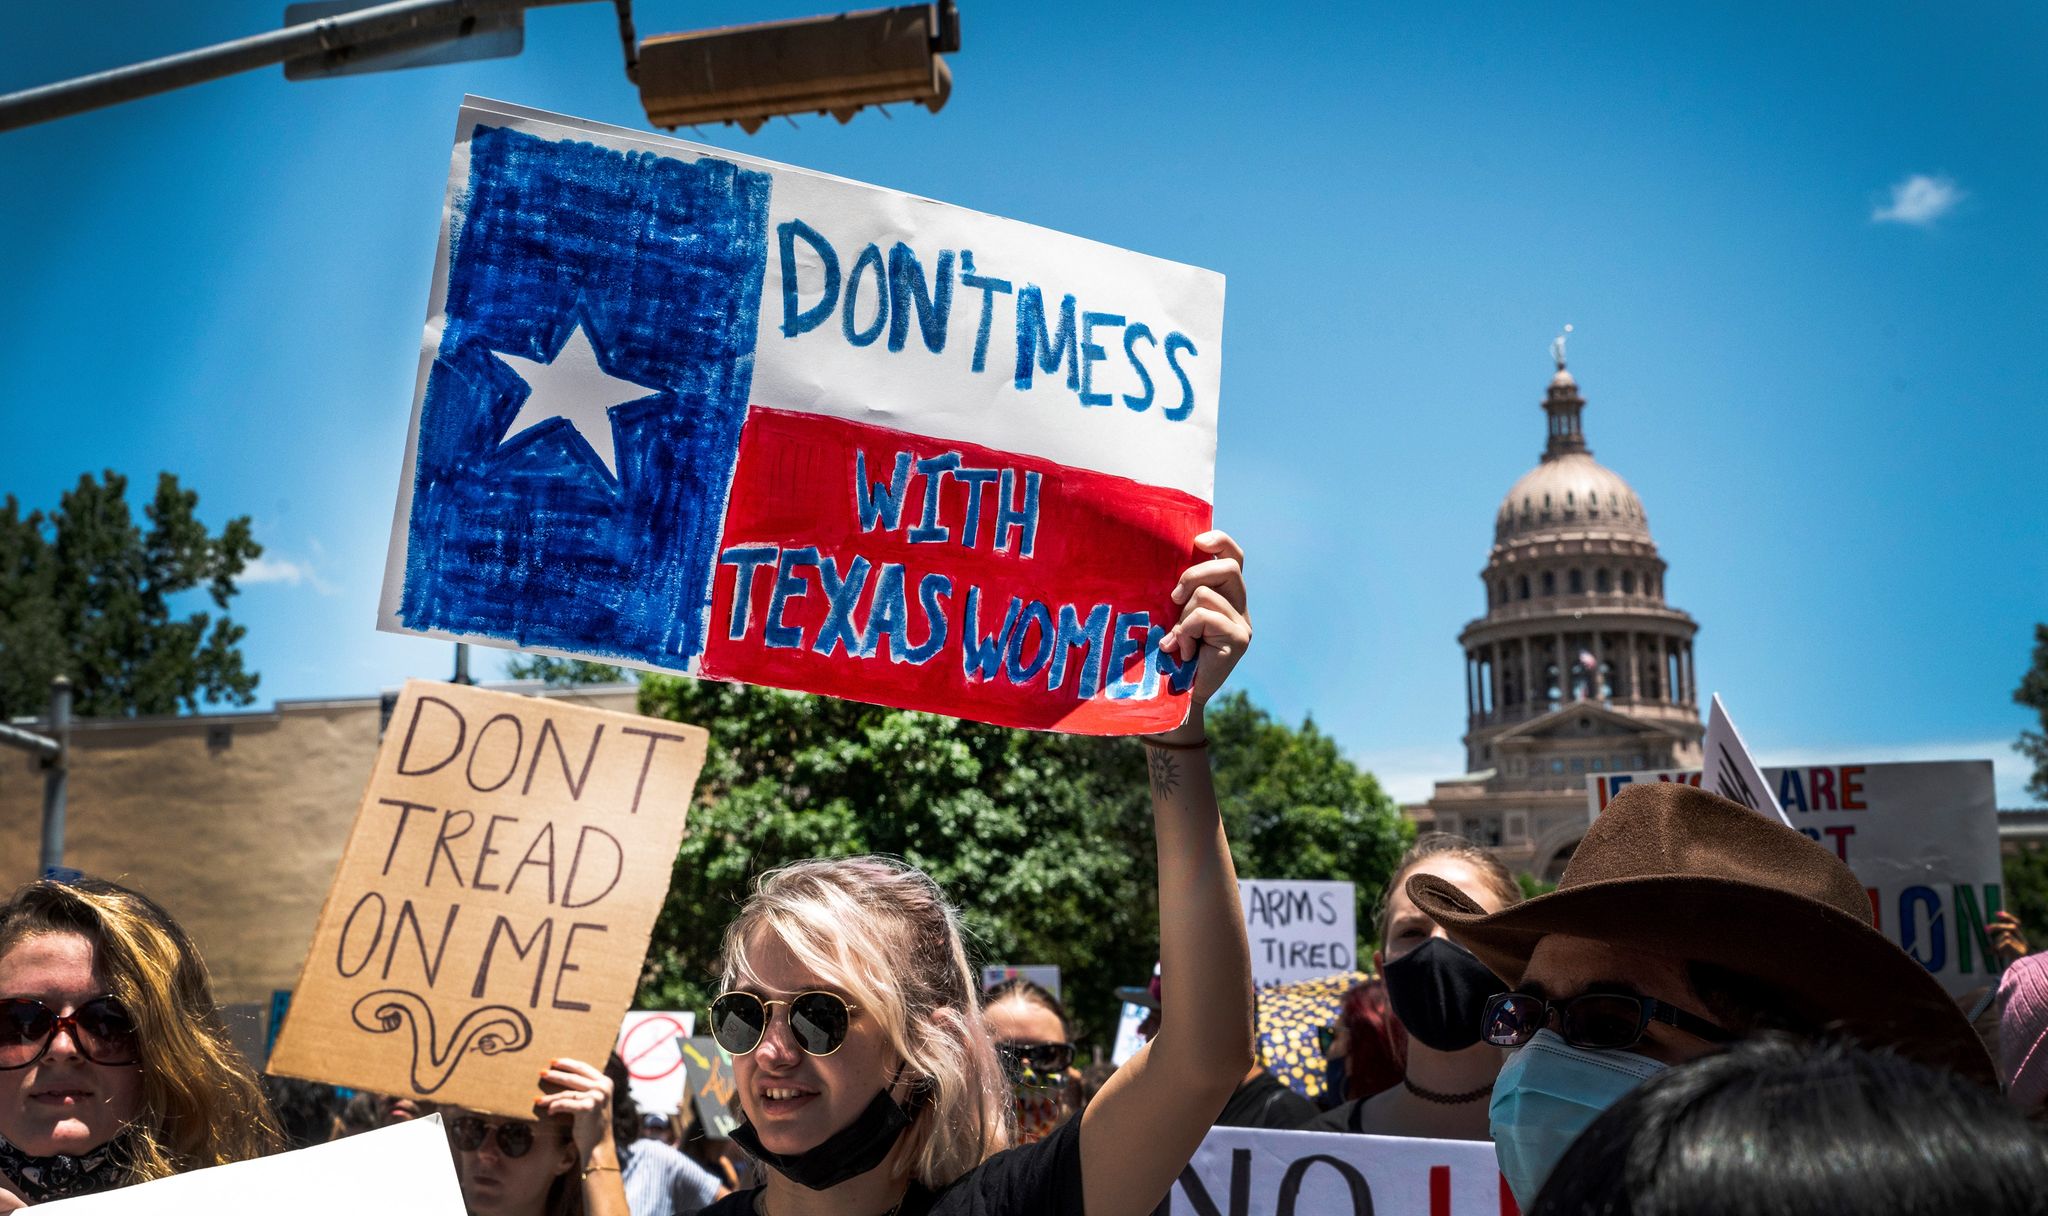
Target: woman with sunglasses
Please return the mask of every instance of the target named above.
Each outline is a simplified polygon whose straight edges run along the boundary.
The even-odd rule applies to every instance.
[[[576,1059],[557,1058],[539,1078],[545,1091],[535,1102],[536,1119],[509,1119],[454,1107],[442,1108],[466,1209],[471,1216],[629,1216],[612,1116],[613,1080],[603,1071]]]
[[[1163,1198],[1252,1060],[1249,959],[1233,870],[1204,751],[1203,709],[1250,642],[1239,547],[1228,536],[1210,531],[1193,542],[1204,558],[1185,572],[1170,596],[1182,615],[1161,640],[1162,651],[1196,664],[1190,712],[1179,728],[1146,739],[1157,846],[1162,963],[1184,1015],[1121,1068],[1083,1112],[1036,1143],[1014,1147],[1011,1092],[981,1015],[956,913],[929,877],[902,862],[876,857],[805,861],[763,875],[723,941],[724,992],[709,1009],[712,1033],[732,1055],[743,1120],[732,1136],[763,1164],[764,1186],[731,1196],[705,1210],[712,1216],[964,1216],[1086,1212],[1093,1216],[1147,1216]]]
[[[1075,1047],[1068,1039],[1065,1011],[1057,997],[1043,987],[1023,977],[1013,977],[983,993],[983,1018],[1011,1087],[1016,1143],[1031,1143],[1045,1137],[1078,1108],[1078,1088],[1072,1068]]]
[[[0,907],[0,1211],[75,1196],[267,1154],[284,1147],[256,1078],[233,1047],[212,996],[206,971],[189,938],[161,907],[135,891],[101,880],[31,882]]]

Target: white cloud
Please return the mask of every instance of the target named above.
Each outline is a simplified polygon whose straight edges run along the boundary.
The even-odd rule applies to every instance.
[[[1890,204],[1874,207],[1870,219],[1877,223],[1894,223],[1928,227],[1949,213],[1967,196],[1950,178],[1913,174],[1892,185]]]
[[[261,556],[248,562],[237,579],[238,584],[245,586],[268,584],[281,584],[294,587],[305,585],[324,596],[335,594],[336,589],[319,576],[310,564],[281,557]]]

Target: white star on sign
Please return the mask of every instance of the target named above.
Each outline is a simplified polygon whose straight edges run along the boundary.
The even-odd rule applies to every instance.
[[[550,363],[495,351],[491,354],[506,363],[531,389],[501,441],[500,446],[535,426],[557,417],[565,419],[590,447],[614,481],[618,477],[614,434],[610,412],[613,407],[643,398],[659,391],[610,375],[599,366],[594,349],[579,323]]]

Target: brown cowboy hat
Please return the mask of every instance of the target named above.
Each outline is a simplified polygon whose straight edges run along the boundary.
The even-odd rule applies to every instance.
[[[1869,898],[1862,883],[1834,854],[1797,831],[1721,797],[1682,783],[1647,782],[1627,786],[1590,827],[1553,892],[1491,914],[1450,882],[1436,875],[1414,874],[1406,885],[1411,899],[1499,976],[1518,984],[1538,941],[1552,932],[1596,938],[1618,946],[1716,965],[1762,981],[1791,998],[1804,1019],[1988,1084],[1996,1084],[1989,1056],[1958,1006],[1926,969],[1872,927]]]

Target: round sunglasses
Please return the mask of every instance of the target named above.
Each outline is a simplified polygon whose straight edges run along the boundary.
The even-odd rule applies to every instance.
[[[139,1064],[139,1036],[135,1024],[121,1004],[109,995],[87,1001],[67,1015],[60,1015],[39,999],[11,998],[0,1002],[0,1071],[26,1068],[47,1051],[59,1030],[67,1031],[81,1056],[93,1063],[108,1066],[130,1066]]]
[[[1520,1047],[1555,1022],[1559,1033],[1571,1046],[1594,1050],[1624,1050],[1638,1045],[1652,1021],[1662,1022],[1714,1044],[1732,1041],[1734,1036],[1697,1015],[1653,998],[1617,993],[1589,993],[1554,1003],[1522,992],[1492,996],[1485,1007],[1482,1026],[1486,1042],[1499,1047]]]
[[[730,991],[719,996],[710,1005],[711,1033],[720,1047],[732,1056],[743,1056],[755,1050],[765,1035],[774,1006],[786,1006],[788,1026],[793,1040],[802,1051],[817,1058],[834,1054],[847,1038],[852,1013],[857,1009],[835,993],[820,991],[803,992],[788,1000],[764,1000],[752,992]]]
[[[531,1151],[537,1139],[537,1125],[531,1122],[519,1121],[488,1121],[475,1115],[462,1115],[451,1119],[447,1124],[449,1139],[456,1149],[466,1152],[479,1152],[487,1138],[495,1138],[498,1152],[506,1158],[521,1158]]]

